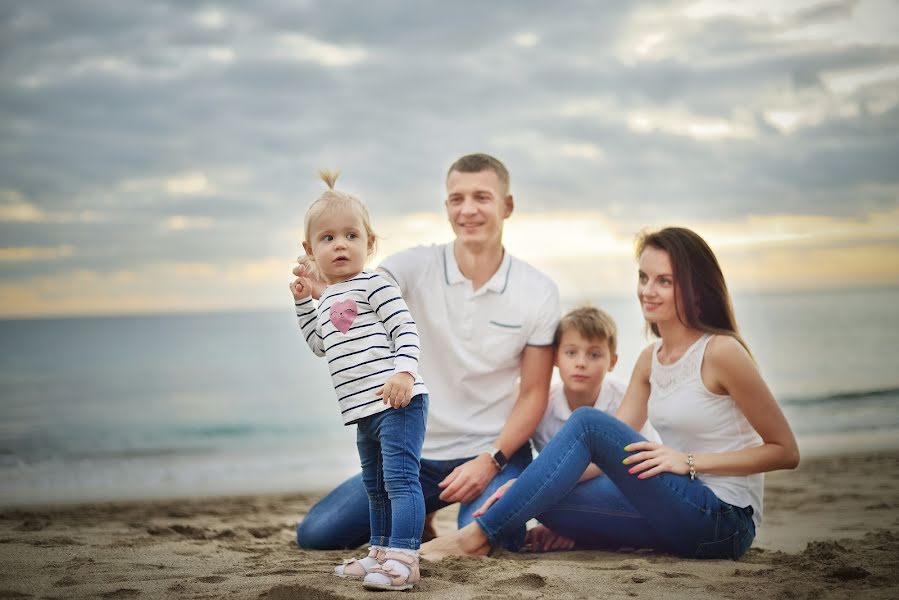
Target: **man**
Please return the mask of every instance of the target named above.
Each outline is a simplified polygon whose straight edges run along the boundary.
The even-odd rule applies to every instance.
[[[428,513],[456,502],[461,503],[458,521],[460,527],[472,521],[471,513],[505,482],[516,477],[531,462],[530,437],[545,411],[553,362],[553,337],[560,313],[557,287],[547,276],[507,253],[502,244],[503,223],[514,212],[508,172],[502,163],[489,155],[477,154],[461,157],[448,170],[446,211],[456,239],[448,244],[413,248],[388,257],[379,267],[397,282],[417,324],[423,347],[419,370],[431,393],[427,431],[421,459],[421,481]],[[355,547],[369,540],[368,501],[359,475],[346,481],[315,505],[297,528],[297,544],[306,549],[329,549]],[[309,275],[302,264],[294,269],[292,288]]]

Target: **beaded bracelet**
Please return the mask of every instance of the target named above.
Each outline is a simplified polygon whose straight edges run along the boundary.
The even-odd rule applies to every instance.
[[[696,476],[696,471],[694,459],[692,453],[688,451],[686,461],[688,465],[689,469],[689,473],[691,481],[695,480]]]

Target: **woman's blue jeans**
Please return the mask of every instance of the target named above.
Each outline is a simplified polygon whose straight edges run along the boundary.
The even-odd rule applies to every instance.
[[[639,480],[621,461],[632,453],[624,451],[624,446],[645,439],[615,417],[591,408],[581,408],[575,411],[563,427],[500,500],[482,516],[475,519],[492,544],[535,516],[555,532],[573,539],[582,546],[616,548],[620,547],[651,548],[695,558],[738,558],[750,547],[755,535],[751,507],[741,508],[723,502],[698,479],[692,480],[686,475],[666,473]],[[578,484],[578,480],[591,461],[603,470],[603,476]]]
[[[385,547],[415,550],[419,548],[425,520],[425,504],[419,477],[421,450],[424,438],[427,418],[428,394],[421,394],[413,397],[406,407],[386,410],[357,421],[357,445],[362,467],[362,479],[369,500],[370,544]]]

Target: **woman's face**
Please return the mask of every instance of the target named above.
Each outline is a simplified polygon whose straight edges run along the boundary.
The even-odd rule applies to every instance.
[[[677,293],[673,271],[669,255],[666,251],[648,245],[639,256],[638,284],[637,291],[643,314],[646,320],[655,324],[677,319],[676,297]]]

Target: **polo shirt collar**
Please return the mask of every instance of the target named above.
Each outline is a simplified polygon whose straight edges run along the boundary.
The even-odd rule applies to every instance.
[[[511,265],[511,255],[503,248],[503,258],[499,267],[492,277],[489,279],[481,289],[485,291],[491,291],[502,294],[505,290],[508,282],[509,273]],[[450,242],[444,247],[444,253],[445,279],[448,285],[455,285],[470,282],[461,272],[454,255],[454,243]]]
[[[564,393],[564,387],[562,387],[558,396],[558,400],[552,408],[557,418],[563,421],[567,421],[571,416],[573,412],[568,404],[567,400]],[[599,400],[606,385],[606,381],[603,381],[598,395],[594,403],[593,407],[598,409]]]

